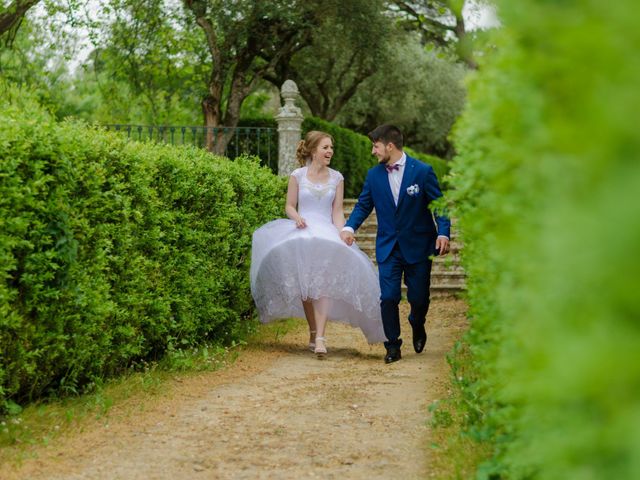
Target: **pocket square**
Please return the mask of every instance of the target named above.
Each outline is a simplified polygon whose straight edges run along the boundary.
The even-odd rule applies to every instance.
[[[415,184],[410,186],[406,189],[408,195],[411,196],[417,195],[420,191],[419,185]]]

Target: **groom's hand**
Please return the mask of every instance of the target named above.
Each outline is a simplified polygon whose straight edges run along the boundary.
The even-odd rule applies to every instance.
[[[347,245],[351,246],[354,242],[355,238],[354,234],[346,230],[344,230],[340,232],[340,237]]]
[[[436,240],[436,249],[439,253],[440,256],[445,255],[449,252],[450,249],[449,240],[447,237],[443,236],[438,236]]]

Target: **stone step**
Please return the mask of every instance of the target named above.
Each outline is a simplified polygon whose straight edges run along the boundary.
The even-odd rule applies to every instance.
[[[375,251],[375,245],[376,233],[369,233],[361,234],[359,231],[356,236],[356,243],[360,249],[368,251],[374,249]],[[460,242],[453,240],[455,241],[450,242],[450,254],[454,254],[459,252],[462,248],[462,244]]]
[[[432,273],[443,274],[457,275],[459,276],[466,277],[466,273],[462,267],[458,265],[452,267],[448,267],[438,263],[432,263]]]
[[[446,293],[448,294],[464,292],[467,290],[466,285],[462,284],[432,284],[430,289],[430,293],[432,296],[435,292],[442,293]],[[401,290],[401,295],[403,298],[407,298],[407,293],[406,289]]]
[[[466,277],[464,275],[456,274],[450,274],[435,272],[431,272],[431,281],[437,285],[443,283],[447,284],[464,285]]]
[[[439,263],[439,264],[452,265],[461,264],[460,254],[460,250],[455,250],[450,252],[445,256],[437,256],[433,258],[434,264]],[[373,260],[375,261],[375,244],[364,245],[358,241],[357,246]]]
[[[377,231],[377,219],[368,218],[359,228],[356,233],[356,238],[367,238],[372,235],[374,239]],[[456,229],[452,227],[451,234],[451,238],[452,242],[458,241],[458,234]],[[345,215],[345,218],[348,219],[348,216]]]
[[[466,278],[466,272],[460,267],[458,267],[454,270],[443,269],[438,265],[433,264],[431,272],[433,276],[437,275],[443,278],[461,279],[464,281]]]
[[[432,284],[430,291],[430,296],[432,299],[435,298],[447,297],[459,294],[466,291],[466,286],[462,287],[457,285],[449,286],[444,285],[438,286],[433,286]]]

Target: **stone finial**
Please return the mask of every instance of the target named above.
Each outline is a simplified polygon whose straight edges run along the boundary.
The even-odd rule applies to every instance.
[[[295,154],[298,143],[301,137],[301,126],[304,118],[301,109],[295,105],[295,101],[300,97],[297,85],[291,80],[286,80],[281,87],[281,96],[284,101],[284,105],[280,108],[279,112],[275,117],[278,124],[279,144],[278,175],[288,176],[296,167],[296,161]]]
[[[295,101],[300,97],[298,88],[295,82],[291,80],[286,80],[283,84],[281,88],[281,96],[286,104],[281,108],[288,111],[296,111],[301,113],[300,109],[295,106]]]

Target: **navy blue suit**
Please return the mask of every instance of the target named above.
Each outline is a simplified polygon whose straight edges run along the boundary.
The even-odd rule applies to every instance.
[[[395,204],[389,183],[388,172],[383,164],[379,164],[369,170],[362,191],[346,225],[356,230],[375,208],[377,216],[378,228],[376,239],[376,258],[378,263],[381,293],[381,307],[384,330],[387,338],[386,347],[401,347],[400,326],[398,305],[401,299],[401,280],[404,272],[408,300],[412,309],[408,319],[412,326],[424,325],[428,311],[431,265],[430,256],[436,254],[435,242],[438,235],[450,236],[450,221],[447,217],[432,214],[430,207],[432,201],[442,196],[437,178],[432,167],[407,155],[397,205]]]

